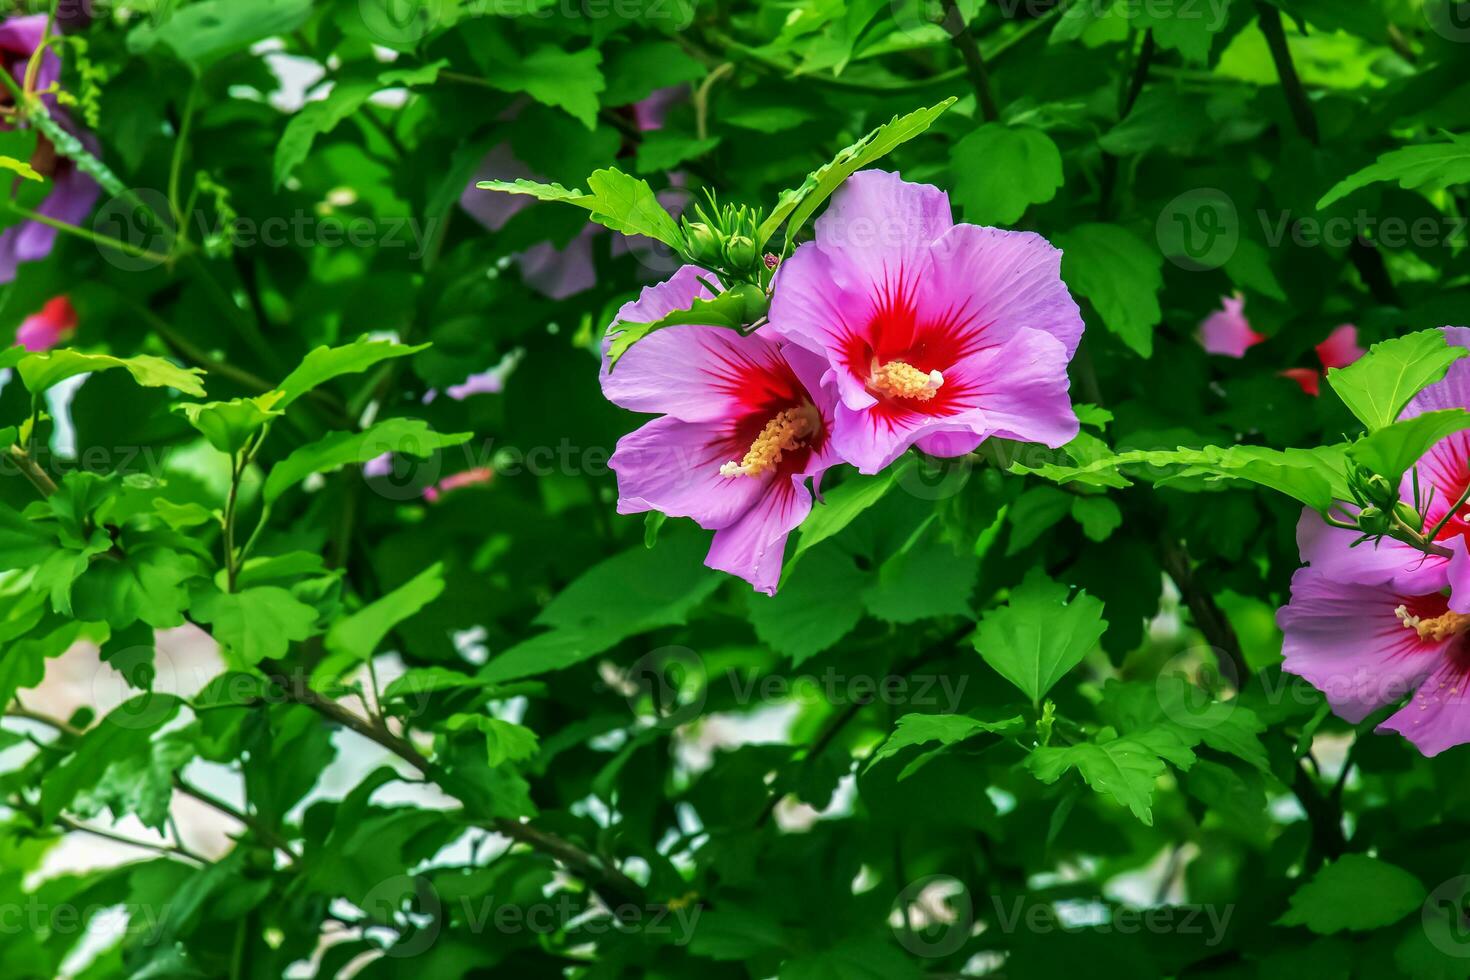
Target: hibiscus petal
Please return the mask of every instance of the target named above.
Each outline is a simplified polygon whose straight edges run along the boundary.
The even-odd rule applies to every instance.
[[[857,410],[875,404],[877,400],[854,371],[846,366],[841,355],[854,347],[855,337],[868,343],[867,328],[875,313],[872,299],[846,285],[860,277],[842,253],[827,253],[810,243],[799,247],[781,266],[773,283],[769,329],[796,345],[821,356],[831,365],[830,377],[842,402]]]
[[[988,346],[1004,342],[1022,327],[1048,332],[1064,345],[1068,357],[1074,354],[1085,326],[1079,308],[1060,276],[1062,252],[1037,234],[960,223],[935,242],[931,252],[931,270],[921,282],[918,303],[934,322],[950,324]]]
[[[1297,540],[1302,559],[1316,572],[1335,581],[1367,585],[1385,585],[1407,594],[1425,594],[1442,589],[1446,585],[1447,559],[1434,555],[1427,555],[1408,544],[1386,537],[1376,543],[1368,541],[1352,546],[1361,535],[1355,532],[1328,526],[1316,512],[1305,508],[1297,527]]]
[[[768,489],[737,522],[716,532],[705,563],[709,567],[735,575],[749,582],[755,590],[773,595],[779,582],[787,537],[812,510],[812,498],[800,475],[771,483]]]
[[[1365,352],[1358,342],[1358,331],[1354,324],[1342,324],[1336,328],[1320,343],[1316,345],[1315,350],[1324,369],[1339,368],[1348,366],[1363,356]]]
[[[950,204],[947,193],[932,185],[905,181],[898,174],[872,168],[851,175],[836,192],[822,217],[814,223],[817,247],[826,252],[841,252],[863,272],[870,284],[902,279],[901,269],[915,272],[927,259],[929,246],[953,227]]]
[[[1408,597],[1388,587],[1334,582],[1313,569],[1299,569],[1292,578],[1290,602],[1278,612],[1277,621],[1283,632],[1284,670],[1302,677],[1324,693],[1337,715],[1355,724],[1381,706],[1395,702],[1413,690],[1438,666],[1440,653],[1447,643],[1427,643],[1394,612],[1399,606],[1439,602],[1427,612],[1432,616],[1443,610],[1443,601],[1437,597]]]
[[[1026,442],[1037,442],[1056,448],[1070,442],[1079,432],[1079,424],[1070,400],[1067,366],[1071,353],[1051,334],[1023,327],[1002,345],[984,350],[953,368],[945,382],[964,392],[963,397],[977,406],[983,416],[986,434]]]
[[[1435,410],[1470,407],[1470,357],[1464,357],[1452,363],[1442,379],[1426,387],[1412,398],[1400,417],[1405,419]],[[1449,346],[1470,347],[1470,328],[1446,326],[1442,328]]]
[[[1467,682],[1470,678],[1470,643],[1462,634],[1454,639],[1449,650],[1439,660],[1437,669],[1422,683],[1409,703],[1379,726],[1377,730],[1398,732],[1410,740],[1426,756],[1432,757],[1453,746],[1470,742],[1470,701],[1467,697]]]
[[[604,359],[600,377],[604,394],[612,402],[632,411],[666,414],[691,422],[726,420],[748,412],[764,401],[772,389],[787,388],[789,373],[772,333],[744,336],[732,330],[713,326],[679,325],[656,331],[634,344],[612,370]],[[710,295],[696,277],[714,278],[693,266],[685,266],[663,283],[645,288],[637,301],[624,305],[617,318],[634,322],[651,322],[674,310],[687,308],[695,298]]]
[[[1200,324],[1200,340],[1207,353],[1236,358],[1243,357],[1247,349],[1263,341],[1265,337],[1252,329],[1243,312],[1244,300],[1238,296],[1223,298],[1222,309],[1211,314]]]
[[[625,514],[656,510],[675,517],[690,517],[706,529],[723,528],[735,522],[760,498],[773,479],[747,476],[725,477],[720,475],[721,464],[741,457],[746,449],[733,443],[729,426],[689,423],[666,417],[654,420],[619,440],[609,467],[617,474],[619,494],[617,512]]]

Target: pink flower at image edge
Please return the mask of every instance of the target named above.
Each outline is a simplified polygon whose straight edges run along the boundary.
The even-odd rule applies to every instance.
[[[1325,694],[1337,713],[1352,724],[1413,692],[1408,703],[1379,726],[1380,730],[1400,732],[1429,757],[1470,739],[1470,552],[1467,548],[1470,514],[1451,514],[1434,540],[1453,556],[1427,555],[1407,544],[1388,538],[1355,546],[1356,532],[1330,527],[1315,512],[1305,510],[1298,528],[1298,544],[1306,566],[1294,575],[1289,603],[1277,613],[1283,633],[1284,670],[1306,679]],[[1436,526],[1470,481],[1470,432],[1456,432],[1435,443],[1416,464],[1422,491],[1434,493],[1425,513],[1425,527]],[[1444,378],[1416,395],[1401,417],[1407,419],[1433,410],[1470,406],[1470,365],[1463,360],[1453,363]],[[1445,327],[1449,343],[1470,347],[1470,328]],[[1412,472],[1405,475],[1400,488],[1401,499],[1413,501]]]

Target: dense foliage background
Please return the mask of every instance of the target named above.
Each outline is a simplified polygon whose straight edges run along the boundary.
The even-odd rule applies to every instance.
[[[1363,345],[1468,320],[1470,5],[1442,0],[888,0],[722,3],[679,0],[66,0],[10,8],[54,26],[55,76],[17,30],[0,32],[9,84],[0,159],[15,174],[0,242],[0,336],[17,335],[0,401],[0,697],[8,706],[0,757],[0,962],[7,977],[962,977],[1470,977],[1465,799],[1470,749],[1424,758],[1407,739],[1340,721],[1313,687],[1284,672],[1276,611],[1300,562],[1294,532],[1310,487],[1237,457],[1182,457],[1178,448],[1332,446],[1364,428],[1322,374],[1317,344],[1349,322]],[[914,452],[875,478],[834,469],[772,599],[701,564],[708,537],[686,521],[618,516],[609,456],[641,419],[604,401],[598,382],[601,335],[620,305],[681,264],[668,248],[588,225],[584,211],[474,189],[475,180],[533,178],[576,188],[605,166],[642,177],[675,214],[705,200],[764,207],[876,125],[954,96],[956,103],[876,165],[948,190],[958,220],[1037,231],[1065,250],[1062,273],[1088,324],[1070,375],[1083,433],[1063,452],[991,439],[972,455],[938,460]],[[1234,358],[1205,351],[1198,326],[1237,293],[1252,332]],[[1160,450],[1079,478],[1068,466]]]

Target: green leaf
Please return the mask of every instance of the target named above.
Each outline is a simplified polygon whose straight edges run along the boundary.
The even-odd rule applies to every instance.
[[[803,563],[800,571],[783,575],[783,581],[775,595],[770,596],[752,591],[747,594],[748,615],[759,639],[776,652],[791,658],[795,666],[834,645],[859,624],[865,611],[861,591],[871,576],[860,569],[852,555],[838,547],[819,549]]]
[[[699,139],[670,132],[654,132],[648,134],[639,144],[636,156],[636,169],[642,173],[658,173],[672,170],[687,162],[704,156],[714,150],[723,141],[720,136]]]
[[[160,45],[168,47],[197,73],[203,68],[231,52],[243,49],[265,38],[289,35],[303,25],[312,12],[312,0],[202,0],[204,1],[167,10],[167,16],[143,18],[127,37],[128,50],[134,53],[145,53]]]
[[[189,403],[177,406],[193,427],[203,434],[213,447],[229,455],[235,455],[270,421],[285,414],[275,407],[283,395],[278,391],[272,391],[253,398],[238,398],[227,402]]]
[[[590,208],[592,220],[625,235],[643,235],[657,240],[677,250],[683,250],[683,237],[677,224],[659,202],[647,181],[611,168],[594,171],[588,178],[588,186],[594,198]]]
[[[591,209],[596,197],[581,190],[569,189],[557,183],[542,183],[522,178],[513,181],[495,180],[480,181],[476,184],[477,188],[486,190],[534,197],[538,200],[568,203]]]
[[[1129,451],[1093,461],[1085,465],[1071,468],[1052,465],[1034,468],[1014,463],[1010,472],[1036,474],[1058,482],[1086,481],[1097,474],[1112,472],[1128,466],[1145,466],[1149,480],[1161,485],[1172,484],[1201,475],[1214,480],[1236,479],[1262,485],[1288,495],[1324,514],[1336,500],[1350,499],[1344,476],[1345,452],[1342,446],[1279,450],[1256,446],[1211,447],[1199,449],[1182,448],[1170,451]]]
[[[360,433],[336,432],[298,449],[270,471],[262,493],[266,502],[273,502],[291,487],[313,473],[324,472],[343,466],[363,463],[389,452],[425,457],[442,448],[463,444],[471,437],[471,433],[448,435],[436,433],[421,419],[398,417],[385,420]]]
[[[39,173],[27,162],[16,159],[7,155],[0,155],[0,168],[14,172],[26,180],[40,182],[44,182],[45,178]]]
[[[788,243],[793,243],[804,224],[821,205],[849,176],[890,152],[898,146],[924,133],[936,119],[957,100],[953,96],[931,107],[919,109],[902,116],[897,116],[838,153],[831,161],[809,175],[800,186],[782,192],[775,207],[759,226],[756,244],[759,249],[786,223],[785,238]]]
[[[955,178],[951,196],[964,210],[966,220],[978,224],[1009,224],[1018,220],[1030,205],[1050,201],[1063,184],[1062,158],[1057,146],[1045,132],[1031,127],[986,123],[964,137],[950,149],[950,168]]]
[[[539,748],[537,736],[525,727],[485,715],[455,714],[446,721],[448,731],[477,730],[485,735],[488,763],[492,768],[508,761],[523,761],[535,755]]]
[[[39,564],[60,546],[52,527],[32,521],[0,501],[0,570],[12,570],[23,569]]]
[[[890,735],[869,758],[865,770],[909,747],[937,742],[944,746],[954,745],[980,733],[1016,734],[1025,727],[1019,715],[996,721],[986,721],[965,715],[909,713],[901,717]]]
[[[711,298],[696,298],[689,308],[672,312],[653,322],[616,321],[609,329],[610,342],[607,353],[610,371],[614,369],[620,360],[632,346],[657,330],[676,325],[692,325],[739,329],[743,326],[747,309],[747,301],[740,291],[725,291]]]
[[[506,45],[502,56],[482,60],[486,80],[496,87],[508,92],[524,92],[543,104],[563,109],[591,130],[595,128],[599,105],[598,96],[607,86],[600,68],[602,57],[597,48],[591,47],[572,53],[550,44],[542,44],[528,55],[518,56]]]
[[[329,133],[343,121],[363,109],[368,100],[380,86],[374,79],[338,79],[326,97],[306,104],[289,121],[275,148],[273,171],[274,187],[280,188],[297,166],[307,158],[317,137]]]
[[[848,472],[839,486],[824,493],[822,502],[816,505],[798,530],[796,546],[783,571],[783,581],[787,578],[802,555],[816,545],[840,532],[865,511],[884,497],[895,484],[907,474],[914,464],[913,458],[906,458],[872,477]]]
[[[149,693],[141,694],[118,706],[79,739],[73,752],[58,766],[43,777],[41,784],[41,810],[47,821],[53,821],[83,793],[103,782],[112,766],[131,767],[152,756],[153,734],[176,715],[182,703],[175,695]]]
[[[1448,344],[1442,330],[1429,329],[1381,342],[1372,346],[1364,357],[1344,368],[1333,368],[1327,372],[1327,380],[1342,401],[1371,433],[1394,422],[1414,395],[1430,384],[1441,379],[1454,361],[1470,353],[1465,347]]]
[[[0,646],[0,697],[4,704],[10,704],[17,691],[32,688],[40,684],[44,677],[46,660],[62,655],[77,642],[85,625],[76,621],[58,624],[54,620],[32,633]]]
[[[184,582],[197,573],[197,558],[159,546],[132,550],[119,560],[93,561],[73,585],[72,611],[79,620],[107,623],[117,629],[127,627],[140,620],[158,629],[172,628],[184,624],[183,611],[189,601]]]
[[[1030,546],[1044,533],[1059,522],[1070,512],[1075,498],[1070,494],[1050,486],[1037,486],[1028,489],[1010,505],[1007,511],[1007,517],[1013,527],[1006,552],[1008,556],[1018,554]]]
[[[1160,48],[1177,50],[1191,61],[1202,64],[1208,61],[1214,36],[1229,23],[1229,0],[1213,3],[1205,7],[1198,6],[1195,0],[1156,0],[1140,8],[1139,30],[1151,29]]]
[[[1006,606],[987,611],[972,639],[975,649],[996,670],[1037,704],[1058,680],[1079,663],[1096,644],[1107,627],[1101,601],[1080,591],[1069,600],[1069,587],[1051,580],[1035,567],[1012,592]]]
[[[69,378],[83,374],[99,372],[121,367],[128,371],[138,384],[145,387],[167,387],[201,398],[206,394],[200,380],[204,372],[197,368],[180,368],[168,361],[154,356],[142,355],[124,359],[109,355],[80,353],[69,349],[59,349],[46,353],[30,354],[18,363],[17,369],[27,389],[33,394],[38,394]]]
[[[388,359],[410,356],[428,348],[431,344],[405,345],[389,341],[364,338],[350,344],[337,347],[318,347],[311,351],[277,388],[283,397],[278,407],[284,409],[308,392],[333,379],[346,375],[360,373]]]
[[[667,626],[683,624],[692,610],[718,587],[722,579],[702,565],[708,542],[693,534],[668,531],[657,549],[645,549],[641,543],[587,570],[557,595],[537,616],[534,623],[551,628],[549,632],[529,638],[500,653],[479,672],[485,681],[502,682],[565,668],[604,651],[622,639]]]
[[[1107,328],[1139,355],[1146,358],[1152,356],[1153,328],[1163,319],[1158,296],[1163,286],[1162,255],[1131,232],[1117,225],[1086,224],[1058,237],[1058,244],[1063,250],[1062,277],[1071,289],[1090,300]]]
[[[1317,871],[1310,881],[1300,886],[1291,896],[1289,909],[1277,922],[1282,925],[1302,925],[1318,935],[1328,935],[1343,931],[1366,931],[1390,925],[1419,910],[1426,897],[1425,888],[1415,876],[1397,866],[1364,854],[1347,854]]]
[[[1141,734],[1106,739],[1110,731],[1100,732],[1098,740],[1065,747],[1045,747],[1034,750],[1025,762],[1025,767],[1044,783],[1053,783],[1070,768],[1076,767],[1090,787],[1131,810],[1136,817],[1146,825],[1154,825],[1151,805],[1155,782],[1164,771],[1166,759],[1181,768],[1188,768],[1194,762],[1194,755],[1175,733],[1163,729],[1155,729]]]
[[[1120,510],[1116,503],[1104,496],[1077,496],[1072,499],[1071,516],[1082,526],[1084,534],[1092,541],[1100,542],[1105,540],[1122,525],[1123,518]]]
[[[266,659],[278,659],[286,653],[291,642],[302,641],[313,635],[318,614],[315,609],[301,602],[285,589],[272,586],[259,586],[231,594],[212,590],[192,601],[191,612],[195,618],[212,625],[215,638],[230,649],[246,664],[255,665]]]
[[[1470,181],[1470,136],[1451,134],[1450,142],[1413,145],[1385,153],[1373,164],[1340,181],[1317,202],[1317,210],[1322,210],[1357,190],[1376,182],[1395,181],[1405,190],[1424,188],[1437,189]]]
[[[443,593],[445,586],[442,563],[436,563],[388,594],[358,611],[334,623],[328,633],[325,642],[328,650],[345,656],[357,663],[370,658],[384,638],[400,623],[414,615]]]
[[[1372,472],[1384,475],[1395,486],[1406,471],[1410,468],[1436,443],[1446,436],[1470,428],[1470,413],[1461,407],[1427,412],[1409,419],[1395,422],[1368,434],[1348,446],[1346,453],[1349,458]]]

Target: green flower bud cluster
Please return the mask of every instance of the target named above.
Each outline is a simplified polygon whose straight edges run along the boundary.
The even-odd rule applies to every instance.
[[[755,282],[766,269],[757,245],[760,211],[747,206],[721,206],[711,197],[707,206],[698,204],[693,208],[695,219],[682,218],[686,257],[697,264],[723,272],[727,278]]]

